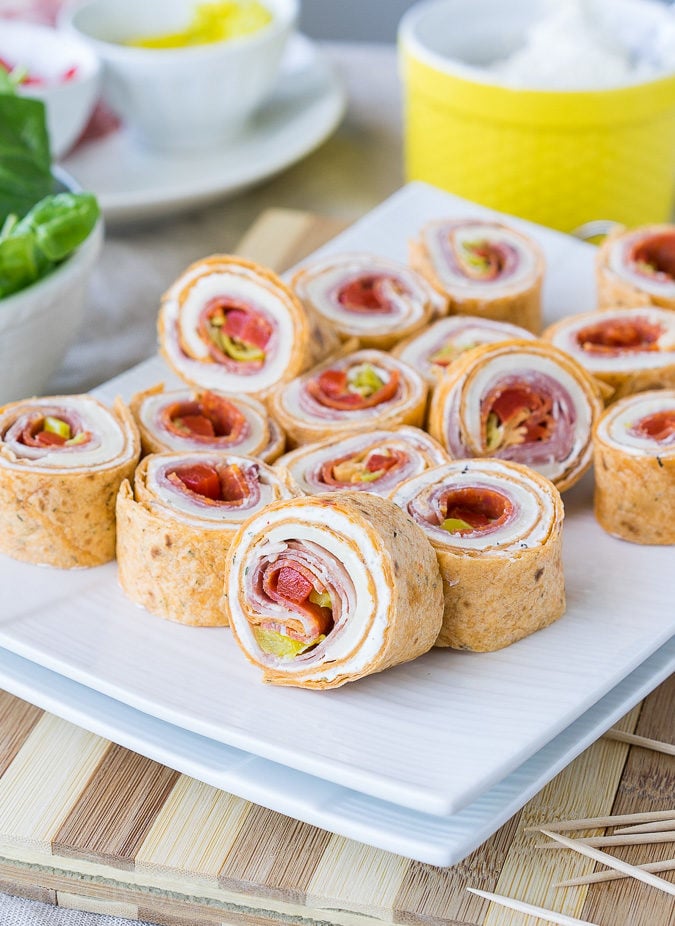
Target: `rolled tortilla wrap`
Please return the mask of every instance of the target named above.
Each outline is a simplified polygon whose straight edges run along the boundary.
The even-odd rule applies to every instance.
[[[275,500],[293,497],[293,492],[271,468],[251,458],[215,452],[194,453],[164,453],[147,456],[136,470],[133,491],[128,480],[122,484],[117,503],[118,537],[118,574],[121,587],[129,598],[152,613],[184,624],[216,626],[228,623],[222,608],[222,574],[227,550],[237,529],[250,516]]]
[[[443,579],[445,603],[443,625],[435,645],[482,652],[501,649],[557,620],[565,611],[562,541],[563,507],[559,492],[548,480],[526,467],[498,460],[461,460],[433,469],[403,483],[392,495],[392,499],[422,527],[436,551]]]
[[[603,407],[600,389],[593,377],[575,360],[562,351],[545,342],[516,340],[482,346],[468,351],[456,361],[434,391],[429,414],[429,431],[448,451],[453,458],[494,457],[527,465],[546,476],[562,491],[575,483],[591,465],[591,429]]]
[[[624,398],[607,409],[597,424],[594,435],[595,515],[602,528],[610,534],[633,543],[666,545],[675,543],[675,389],[642,393]]]
[[[535,337],[528,330],[514,325],[489,319],[466,315],[455,315],[437,321],[418,334],[397,345],[393,351],[395,355],[414,368],[433,386],[444,375],[455,360],[464,352],[482,344],[515,339],[528,339]]]
[[[331,438],[318,443],[306,445],[285,455],[276,462],[275,469],[288,477],[301,493],[310,495],[333,492],[364,491],[386,497],[403,481],[428,469],[449,461],[448,455],[438,443],[418,428],[404,426],[393,430],[377,430],[349,437]]]
[[[202,390],[252,394],[261,397],[316,364],[338,346],[339,340],[321,320],[307,312],[293,293],[275,274],[251,262],[227,255],[216,255],[192,264],[172,286],[163,299],[158,320],[160,349],[167,362],[184,381]]]
[[[622,227],[611,233],[599,247],[596,257],[597,282],[599,307],[613,309],[617,307],[633,308],[645,305],[654,305],[669,309],[675,309],[675,225],[664,224],[644,226],[629,231]]]
[[[426,406],[427,386],[418,373],[406,364],[386,353],[373,350],[362,350],[323,364],[281,388],[269,398],[270,411],[286,433],[291,447],[339,435],[347,435],[375,428],[390,428],[405,424],[420,426],[423,422]]]
[[[306,307],[320,316],[344,339],[356,337],[362,346],[385,350],[422,328],[434,314],[445,314],[447,303],[426,280],[408,266],[369,253],[348,253],[316,258],[302,266],[292,277],[291,286]]]
[[[544,272],[544,256],[538,245],[521,233],[497,222],[466,218],[431,221],[423,227],[417,240],[411,244],[411,263],[437,290],[448,298],[450,314],[468,314],[514,324],[536,333],[541,330],[541,290]]]
[[[115,499],[120,483],[131,476],[139,459],[140,443],[136,427],[128,408],[118,399],[110,410],[88,394],[26,399],[0,408],[0,552],[19,560],[62,568],[91,567],[107,562],[115,557]]]
[[[419,527],[390,501],[365,493],[349,493],[307,497],[274,504],[245,522],[235,538],[229,552],[225,572],[225,601],[233,634],[247,658],[262,670],[265,682],[307,688],[332,688],[412,659],[430,649],[440,629],[443,607],[442,583],[434,551]]]
[[[172,451],[218,450],[257,458],[269,464],[282,455],[285,445],[285,436],[281,428],[270,416],[265,406],[252,397],[244,395],[234,396],[216,392],[182,389],[165,392],[163,385],[159,384],[132,397],[130,407],[139,428],[144,454]]]
[[[650,306],[635,309],[615,309],[570,316],[546,329],[542,337],[575,358],[597,379],[609,386],[606,401],[611,402],[628,395],[656,388],[675,388],[675,312]]]

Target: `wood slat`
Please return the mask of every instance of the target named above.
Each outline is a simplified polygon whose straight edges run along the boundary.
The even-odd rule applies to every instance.
[[[329,915],[332,908],[356,910],[378,918],[393,912],[397,895],[410,864],[408,860],[333,834],[328,843],[307,889],[306,904],[308,908],[316,908]],[[358,879],[353,875],[359,873]]]
[[[247,818],[246,826],[228,852],[219,875],[219,881],[224,887],[245,891],[255,887],[262,896],[277,897],[301,903],[305,902],[307,889],[331,837],[327,832],[259,806],[253,806]]]
[[[4,691],[0,691],[0,778],[11,763],[43,713],[40,709],[17,698]]]
[[[295,210],[283,209],[271,209],[264,212],[240,242],[237,248],[237,255],[262,264],[279,273],[283,272],[299,262],[347,227],[347,223],[333,218],[316,216]]]
[[[154,822],[180,774],[116,745],[109,745],[102,760],[52,839],[53,852],[77,858],[108,861],[121,869],[133,867],[135,855]]]
[[[51,840],[67,818],[109,747],[108,742],[48,714],[43,714],[34,727],[0,780],[0,846],[22,845],[42,849],[48,856],[51,852]]]
[[[203,881],[218,883],[218,875],[228,854],[244,826],[252,805],[246,801],[185,776],[180,776],[135,855],[136,871],[175,870]]]

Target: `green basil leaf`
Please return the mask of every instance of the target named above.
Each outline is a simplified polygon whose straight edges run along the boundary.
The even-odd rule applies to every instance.
[[[29,233],[33,234],[38,247],[50,261],[59,261],[65,258],[85,240],[93,228],[99,216],[99,207],[96,199],[91,193],[62,193],[45,198],[37,203],[14,228],[16,234]]]
[[[44,270],[34,238],[30,233],[8,237],[0,243],[0,298],[21,290],[37,280]]]
[[[22,216],[37,202],[52,192],[54,182],[51,173],[51,159],[44,104],[38,100],[0,93],[0,224],[11,212]]]

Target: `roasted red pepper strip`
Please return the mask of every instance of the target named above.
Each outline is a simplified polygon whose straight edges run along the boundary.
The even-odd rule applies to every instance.
[[[551,413],[552,403],[549,397],[540,395],[532,390],[526,383],[499,388],[494,397],[488,397],[484,405],[483,413],[484,427],[488,416],[492,411],[497,417],[500,424],[508,428],[512,424],[519,429],[519,443],[528,443],[546,439],[551,435],[555,423]]]
[[[500,526],[512,515],[513,505],[507,497],[494,490],[470,486],[447,490],[438,501],[442,519],[455,519],[463,521],[470,525],[473,531],[481,531],[488,527],[494,528]]]
[[[675,281],[675,233],[664,231],[642,240],[634,247],[630,256],[633,261],[641,267],[650,268],[654,274],[662,274]]]
[[[205,392],[192,401],[173,403],[164,407],[161,414],[162,423],[170,432],[183,436],[187,434],[194,439],[204,438],[205,444],[214,438],[229,438],[232,443],[238,440],[246,427],[246,418],[233,403],[222,397],[210,392]]]
[[[648,351],[658,349],[656,343],[663,333],[662,327],[639,318],[627,318],[602,321],[578,330],[576,336],[578,345],[587,353],[616,354],[623,350],[630,351]]]
[[[252,345],[262,350],[266,349],[272,334],[272,329],[270,325],[262,316],[250,310],[242,310],[238,308],[230,310],[225,309],[225,323],[223,327],[224,333],[231,337],[235,338],[248,345]]]
[[[221,496],[221,483],[219,475],[215,467],[204,464],[196,464],[190,467],[183,467],[173,473],[168,474],[167,478],[175,483],[177,479],[185,487],[196,494],[215,501],[220,500]]]
[[[308,380],[306,388],[310,395],[321,405],[339,410],[349,410],[370,408],[392,399],[398,390],[399,382],[399,370],[391,370],[388,381],[379,389],[366,398],[357,392],[349,391],[347,385],[347,375],[345,371],[327,370],[322,373],[317,378]]]
[[[657,412],[642,419],[633,427],[637,434],[650,438],[657,442],[663,442],[675,434],[675,409],[670,409]]]
[[[316,584],[316,579],[305,567],[298,563],[284,563],[278,569],[273,566],[268,567],[263,578],[263,590],[272,600],[287,606],[290,604],[294,610],[308,618],[312,624],[311,632],[307,634],[288,625],[283,633],[291,638],[311,642],[322,634],[328,634],[333,627],[333,616],[331,608],[322,607],[308,600],[309,596]]]
[[[384,313],[391,311],[390,301],[384,289],[384,284],[388,284],[399,291],[403,288],[395,278],[382,274],[365,274],[345,284],[337,293],[338,302],[348,311],[367,313],[377,312]]]

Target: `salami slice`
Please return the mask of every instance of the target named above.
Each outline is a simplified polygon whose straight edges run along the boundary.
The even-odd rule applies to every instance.
[[[663,224],[644,226],[630,230],[620,229],[609,235],[598,249],[596,261],[599,304],[601,308],[634,307],[645,305],[654,305],[675,310],[675,225]]]
[[[157,453],[165,451],[217,450],[255,457],[270,464],[282,454],[285,446],[285,436],[281,428],[269,415],[264,405],[252,397],[244,395],[235,396],[222,393],[186,389],[165,391],[161,384],[135,395],[130,401],[130,408],[138,424],[144,453]]]
[[[466,351],[482,344],[517,339],[529,339],[535,336],[524,328],[495,320],[466,315],[454,315],[436,322],[420,333],[395,346],[393,353],[414,368],[433,386],[444,375],[455,360]]]
[[[129,410],[118,400],[110,410],[88,394],[26,399],[0,408],[0,552],[19,560],[62,568],[97,566],[113,559],[115,554],[115,499],[120,483],[131,476],[138,461],[140,448],[138,432]]]
[[[543,337],[578,360],[593,376],[609,386],[607,401],[614,401],[625,396],[655,388],[675,388],[675,312],[650,306],[645,306],[637,309],[614,309],[571,316],[546,329]]]
[[[530,466],[554,482],[561,491],[573,485],[591,464],[591,429],[603,407],[599,386],[588,372],[569,355],[545,342],[516,340],[484,345],[466,352],[452,367],[434,391],[429,414],[429,431],[448,451],[453,458],[496,457]]]
[[[117,502],[119,582],[124,592],[132,600],[154,614],[180,623],[207,626],[225,625],[227,621],[222,606],[222,577],[226,552],[237,529],[250,516],[275,500],[293,497],[294,491],[270,467],[249,457],[215,452],[189,453],[164,453],[147,456],[136,470],[133,489],[128,480],[122,484]]]
[[[474,315],[517,325],[535,333],[541,329],[541,290],[544,272],[544,257],[538,245],[524,235],[498,222],[473,219],[447,219],[429,222],[422,228],[419,238],[411,245],[411,263],[440,292],[448,298],[450,313]]]
[[[364,491],[387,497],[402,481],[449,460],[448,455],[438,443],[418,428],[404,426],[394,430],[378,430],[349,437],[331,438],[318,443],[306,445],[285,455],[275,463],[275,468],[288,476],[303,494],[352,491]]]
[[[557,620],[566,611],[562,557],[563,506],[559,493],[549,481],[527,467],[499,460],[459,460],[426,472],[403,483],[392,495],[392,499],[424,529],[437,554],[443,580],[445,603],[443,625],[435,645],[483,652],[501,649]]]
[[[287,434],[291,446],[297,446],[332,436],[353,434],[374,428],[390,428],[405,424],[422,425],[426,403],[427,386],[418,373],[406,364],[386,353],[374,350],[362,350],[323,364],[288,384],[272,395],[269,401],[271,412]]]
[[[430,649],[440,629],[443,607],[442,585],[436,557],[422,530],[392,502],[364,492],[338,495],[320,495],[276,503],[246,521],[232,542],[225,569],[225,592],[230,624],[236,640],[248,659],[262,670],[265,682],[307,688],[332,688],[413,659]]]
[[[642,393],[624,398],[608,408],[600,419],[594,432],[595,515],[602,528],[610,534],[633,543],[666,545],[675,543],[675,389]]]
[[[178,279],[163,298],[158,320],[160,348],[167,362],[183,380],[198,389],[265,396],[279,384],[288,381],[316,363],[337,347],[339,340],[321,320],[307,312],[293,293],[275,274],[251,262],[227,255],[216,255],[193,264]]]
[[[305,306],[325,319],[337,332],[344,341],[355,336],[362,346],[386,350],[424,326],[434,314],[444,314],[448,303],[415,271],[405,265],[366,253],[346,253],[315,259],[301,267],[292,277],[291,285]]]

